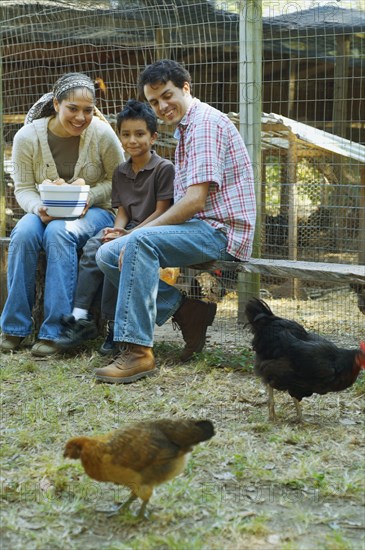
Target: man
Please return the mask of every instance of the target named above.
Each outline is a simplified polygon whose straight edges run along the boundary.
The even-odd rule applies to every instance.
[[[191,96],[191,77],[187,70],[175,61],[161,60],[147,67],[140,76],[139,88],[159,118],[165,122],[177,126],[175,136],[178,140],[175,157],[174,204],[160,216],[131,234],[105,244],[98,250],[97,261],[100,269],[119,288],[115,322],[115,340],[123,343],[122,350],[110,365],[96,370],[97,380],[115,383],[128,383],[156,372],[153,350],[153,337],[155,322],[160,326],[171,317],[181,330],[186,345],[180,360],[187,361],[204,347],[207,328],[213,323],[217,305],[187,298],[174,287],[159,279],[159,268],[171,266],[180,267],[216,260],[248,260],[252,250],[255,220],[255,199],[252,167],[243,140],[234,125],[224,114]]]

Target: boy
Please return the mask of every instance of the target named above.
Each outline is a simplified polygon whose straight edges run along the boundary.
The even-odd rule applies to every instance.
[[[87,242],[80,260],[78,280],[72,315],[62,318],[63,332],[57,342],[58,348],[65,349],[77,346],[86,339],[92,339],[98,336],[97,326],[89,311],[95,297],[102,284],[101,316],[109,321],[106,339],[99,351],[105,355],[118,351],[113,342],[114,313],[118,290],[110,281],[106,279],[96,264],[95,255],[100,246],[145,225],[158,217],[171,206],[173,195],[174,165],[169,161],[160,157],[151,149],[157,138],[157,118],[150,106],[135,100],[129,100],[123,110],[117,117],[117,128],[124,151],[130,155],[130,159],[117,167],[113,174],[112,187],[112,206],[118,209],[113,228],[107,227]]]

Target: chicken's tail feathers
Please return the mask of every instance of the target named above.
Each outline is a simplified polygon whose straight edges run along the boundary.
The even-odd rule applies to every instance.
[[[275,317],[272,311],[268,305],[264,300],[252,297],[254,298],[250,298],[245,307],[245,311],[246,317],[248,321],[252,328],[254,328],[260,320],[265,319],[266,320],[270,317]]]
[[[210,420],[202,419],[195,419],[192,418],[188,419],[169,421],[164,420],[159,423],[160,428],[168,438],[171,441],[181,448],[189,448],[199,443],[210,439],[215,433],[213,424]]]
[[[213,424],[210,420],[199,420],[195,422],[195,425],[200,429],[202,437],[199,441],[204,441],[208,440],[214,436],[215,432]]]

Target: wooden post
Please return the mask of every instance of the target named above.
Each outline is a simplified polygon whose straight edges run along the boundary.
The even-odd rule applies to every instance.
[[[157,27],[156,30],[156,38],[155,36],[157,46],[156,51],[156,60],[161,59],[166,59],[170,58],[170,45],[169,47],[170,41],[169,36],[167,36],[168,29],[160,28],[162,27]]]
[[[280,204],[279,211],[280,215],[287,216],[289,209],[289,201],[288,168],[288,154],[285,159],[281,153],[279,156],[280,184]]]
[[[346,138],[347,122],[347,117],[348,79],[348,66],[350,54],[350,36],[337,35],[336,40],[336,59],[334,69],[334,77],[333,110],[332,114],[333,122],[333,131],[335,135]],[[338,156],[333,168],[338,183],[333,190],[332,199],[337,219],[336,224],[336,233],[337,246],[341,248],[346,247],[347,238],[343,216],[346,208],[344,204],[343,189],[345,182],[345,171],[346,161],[344,157]]]
[[[288,236],[289,260],[297,260],[297,254],[298,250],[297,245],[298,217],[297,184],[296,180],[297,172],[297,138],[290,130],[289,137],[288,160],[288,184],[289,200],[288,223]],[[291,287],[292,293],[292,297],[295,298],[298,296],[298,279],[293,278]]]
[[[334,134],[342,137],[346,137],[346,129],[347,105],[346,100],[348,97],[347,93],[348,83],[347,75],[348,71],[348,65],[350,53],[350,36],[337,35],[336,40],[336,58],[334,70],[334,84],[333,107],[333,122]]]
[[[359,247],[359,257],[358,261],[360,265],[365,265],[365,165],[362,165],[360,171],[360,182],[359,205],[359,237],[358,241]]]
[[[295,100],[296,96],[297,76],[297,66],[298,62],[291,59],[289,61],[289,75],[288,98],[288,118],[296,119]]]
[[[266,239],[266,185],[267,181],[266,162],[266,155],[264,154],[262,155],[261,176],[262,181],[261,184],[261,228],[260,235],[261,241],[265,247]]]

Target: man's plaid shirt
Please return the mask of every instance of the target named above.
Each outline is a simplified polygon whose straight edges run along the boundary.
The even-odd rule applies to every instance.
[[[214,108],[194,98],[186,114],[179,124],[175,133],[178,143],[175,153],[174,203],[186,195],[187,186],[211,181],[211,185],[204,210],[197,213],[195,217],[203,220],[226,233],[228,239],[227,252],[240,260],[248,260],[251,255],[255,224],[256,212],[253,171],[246,147],[237,129],[227,116]]]

